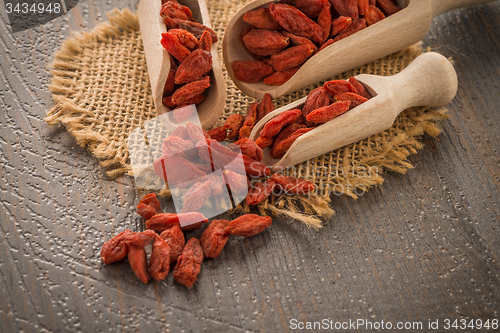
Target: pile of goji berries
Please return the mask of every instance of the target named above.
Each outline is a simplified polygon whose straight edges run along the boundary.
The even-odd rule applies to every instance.
[[[158,281],[165,279],[169,273],[171,264],[176,263],[173,272],[174,279],[179,283],[189,287],[194,284],[201,269],[201,264],[204,258],[218,258],[230,235],[246,237],[251,237],[261,232],[273,223],[271,217],[265,217],[252,214],[247,214],[231,221],[227,220],[213,220],[204,231],[199,240],[193,236],[186,243],[183,231],[187,231],[202,227],[200,222],[185,228],[180,227],[179,221],[186,218],[186,214],[179,214],[161,213],[161,206],[155,194],[151,193],[142,198],[137,207],[137,211],[146,221],[147,230],[140,232],[132,232],[128,229],[115,236],[103,244],[100,255],[103,263],[108,264],[127,258],[132,269],[136,275],[142,282],[146,283],[152,278]],[[150,258],[148,263],[146,247],[152,243]],[[197,221],[199,216],[193,216]],[[204,222],[209,222],[205,218]]]
[[[210,52],[212,44],[217,42],[217,36],[213,30],[197,22],[189,8],[180,4],[175,0],[165,0],[162,5],[160,14],[169,30],[161,35],[161,45],[170,53],[170,70],[163,90],[163,103],[169,108],[183,110],[173,112],[174,121],[179,123],[185,121],[196,110],[193,108],[184,108],[184,106],[201,103],[205,98],[203,93],[211,84],[210,72],[212,68],[212,56]]]
[[[233,61],[232,67],[235,77],[242,82],[255,83],[263,80],[264,84],[275,85],[281,85],[290,79],[309,58],[333,43],[378,22],[386,17],[395,13],[401,9],[393,0],[282,0],[276,3],[270,3],[268,7],[262,7],[245,13],[243,20],[249,24],[240,35],[240,40],[246,50],[255,60]]]

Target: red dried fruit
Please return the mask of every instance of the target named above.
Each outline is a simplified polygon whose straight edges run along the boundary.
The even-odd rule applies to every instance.
[[[330,37],[336,36],[338,34],[344,31],[351,25],[353,21],[351,17],[341,16],[332,21],[331,28],[329,36]]]
[[[239,132],[244,123],[245,119],[246,118],[239,114],[233,114],[228,117],[223,125],[224,129],[229,130],[229,133],[227,134],[227,138],[233,138],[239,135]]]
[[[170,267],[170,246],[165,241],[157,235],[155,235],[150,258],[150,262],[149,273],[152,278],[158,281],[161,281],[167,277]]]
[[[330,5],[328,2],[328,5],[325,5],[318,17],[317,23],[321,28],[323,32],[323,38],[322,42],[325,42],[326,40],[329,36],[331,28],[332,22],[332,17],[330,9]]]
[[[228,186],[230,191],[234,194],[242,194],[247,192],[248,186],[248,180],[246,175],[239,174],[234,172],[230,170],[225,170],[224,169],[223,174],[225,178],[225,181]]]
[[[208,135],[213,139],[220,142],[220,141],[224,141],[227,137],[227,130],[222,126],[220,126],[208,131]]]
[[[346,16],[350,17],[354,20],[358,18],[359,15],[358,8],[356,0],[330,0],[330,2],[334,9],[342,16]]]
[[[345,80],[331,80],[333,81],[329,81],[325,82],[323,86],[326,92],[332,97],[338,94],[346,92],[350,92],[357,93],[356,89],[352,84]]]
[[[361,104],[367,101],[368,99],[358,94],[347,92],[349,93],[344,93],[336,95],[335,94],[335,98],[339,101],[350,101],[350,109],[352,109]]]
[[[261,148],[254,141],[249,138],[244,138],[235,142],[234,145],[239,147],[239,151],[240,150],[242,154],[246,155],[257,161],[261,161],[263,157],[263,153]]]
[[[357,0],[358,9],[359,15],[366,15],[366,14],[368,11],[369,4],[369,0]]]
[[[195,146],[192,141],[188,140],[185,140],[178,137],[172,136],[168,136],[168,137],[164,139],[162,145],[162,149],[163,155],[181,155],[185,152],[187,151],[195,148]]]
[[[310,92],[307,97],[302,110],[302,115],[305,117],[312,111],[321,107],[328,106],[330,103],[330,97],[327,92],[323,87],[319,87]]]
[[[244,21],[259,29],[279,30],[283,29],[270,13],[269,8],[262,7],[260,8],[246,12],[243,17],[243,21]]]
[[[168,32],[162,33],[161,44],[171,55],[181,62],[188,57],[191,52],[181,43],[179,39],[175,34]]]
[[[165,84],[162,96],[170,96],[173,92],[175,89],[175,75],[177,68],[177,66],[173,58],[174,57],[170,57],[170,67],[169,74],[165,83]]]
[[[315,110],[308,114],[306,118],[309,121],[316,123],[323,123],[327,122],[344,113],[349,110],[350,101],[339,101],[327,106],[323,107]]]
[[[182,123],[188,120],[196,111],[196,107],[191,104],[192,105],[185,105],[179,106],[174,109],[172,113],[172,116],[175,123]]]
[[[191,51],[195,49],[198,44],[198,39],[191,33],[185,30],[181,29],[169,29],[168,32],[174,34],[179,40],[181,44]]]
[[[261,216],[253,214],[245,214],[231,221],[225,229],[226,232],[232,235],[247,237],[253,236],[261,232],[272,224],[272,218],[268,216]]]
[[[178,257],[176,266],[175,266],[173,274],[175,281],[187,287],[191,287],[196,281],[199,273],[201,269],[201,264],[203,260],[203,249],[201,248],[200,241],[195,238],[191,238],[186,244],[183,250],[181,255]]]
[[[160,237],[165,240],[165,242],[169,245],[170,249],[170,263],[175,262],[182,252],[185,244],[185,239],[184,234],[178,224],[174,224],[174,225],[168,228],[161,232]]]
[[[186,84],[176,90],[172,96],[172,103],[179,105],[184,104],[188,104],[188,101],[201,93],[210,86],[210,77],[204,76],[202,79]]]
[[[301,115],[301,109],[291,109],[293,110],[288,110],[281,113],[277,116],[268,121],[264,126],[260,133],[260,136],[265,137],[271,137],[279,133],[283,127],[295,122]]]
[[[131,267],[137,277],[144,283],[148,283],[150,277],[148,271],[148,266],[147,255],[144,247],[133,246],[129,246],[128,253],[128,260]]]
[[[146,228],[151,229],[158,232],[161,232],[175,225],[179,225],[186,226],[197,223],[205,223],[209,221],[201,213],[195,212],[180,214],[169,213],[165,213],[157,214],[150,219],[146,221]]]
[[[318,53],[330,45],[333,44],[333,39],[328,39],[318,50],[316,53]]]
[[[156,233],[152,230],[145,230],[147,231],[129,233],[123,236],[123,241],[127,243],[129,246],[144,247],[150,244],[153,240]]]
[[[376,6],[376,1],[378,0],[369,0],[369,4],[375,6]]]
[[[315,52],[316,51],[316,47],[312,41],[304,37],[301,37],[293,34],[287,31],[282,31],[282,34],[290,39],[290,44],[291,46],[306,45],[310,45],[315,48]]]
[[[197,49],[192,52],[179,66],[176,72],[175,77],[175,83],[179,85],[192,82],[200,79],[204,75],[208,73],[212,68],[212,57],[211,53],[201,49]]]
[[[370,99],[371,97],[372,96],[368,93],[363,84],[362,84],[353,77],[350,77],[348,81],[354,86],[358,94],[366,98],[366,99]]]
[[[323,40],[323,34],[320,26],[309,18],[306,15],[296,8],[285,4],[278,4],[270,3],[269,5],[270,13],[280,25],[290,32],[296,35],[307,38],[316,43],[321,43]]]
[[[256,205],[260,203],[266,199],[273,191],[275,186],[275,182],[271,179],[267,179],[264,183],[259,182],[253,183],[247,195],[246,200],[247,205]]]
[[[261,120],[264,116],[271,112],[275,110],[271,95],[268,93],[266,93],[263,98],[259,104],[257,112],[257,117],[255,121],[255,123],[256,123]]]
[[[103,244],[100,254],[101,259],[104,264],[109,264],[123,259],[127,256],[128,250],[128,246],[124,239],[127,235],[132,233],[128,228],[126,230],[116,235],[108,241]]]
[[[140,200],[138,204],[137,209],[138,214],[142,216],[144,219],[148,219],[154,215],[160,213],[161,213],[161,207],[160,202],[159,202],[155,193],[149,193]],[[148,214],[142,213],[141,210],[143,210],[149,212]],[[145,208],[147,207],[151,208],[149,209]],[[152,213],[152,215],[149,214]]]
[[[193,16],[191,11],[188,7],[181,5],[178,3],[171,1],[165,3],[161,6],[160,15],[163,17],[168,17],[173,19],[175,18],[185,20],[193,20]]]
[[[358,18],[345,30],[337,35],[334,39],[333,41],[335,42],[347,37],[355,33],[356,32],[366,28],[366,20],[363,18]]]
[[[244,49],[246,50],[248,54],[252,56],[255,60],[262,61],[266,59],[268,58],[266,57],[257,55],[250,51],[246,46],[243,41],[244,36],[250,32],[252,30],[257,28],[252,25],[249,25],[241,32],[239,36],[239,40]]]
[[[278,53],[271,55],[269,63],[274,69],[276,71],[284,71],[300,65],[304,63],[312,54],[315,48],[310,45],[299,45],[292,47],[288,48]]]
[[[375,6],[370,5],[365,16],[365,19],[368,26],[372,25],[380,21],[385,18],[385,16],[381,10]]]
[[[386,14],[384,15],[389,16],[401,10],[401,9],[396,3],[394,0],[377,0],[376,5]]]
[[[212,38],[209,32],[208,31],[204,31],[197,44],[196,48],[199,49],[209,52],[211,51],[212,42]]]
[[[184,197],[183,207],[181,211],[181,214],[192,212],[196,212],[200,210],[203,205],[210,195],[211,189],[211,181],[206,181],[204,182],[199,182],[194,184],[186,193]]]
[[[267,148],[265,147],[271,146],[274,142],[274,137],[264,137],[260,136],[256,139],[255,143],[262,149]]]
[[[206,258],[215,258],[219,257],[222,250],[229,238],[229,234],[224,230],[230,222],[227,220],[213,220],[209,225],[204,231],[200,239],[201,246],[203,249]]]
[[[162,101],[165,106],[171,109],[173,109],[178,105],[175,105],[172,101],[172,96],[166,96],[168,97],[164,97]]]
[[[275,72],[269,76],[265,77],[263,81],[265,84],[278,86],[283,84],[287,82],[300,68],[300,66],[297,66],[283,71],[279,71]]]
[[[274,142],[275,145],[280,145],[280,143],[288,138],[292,135],[298,130],[302,128],[306,128],[306,124],[295,123],[293,123],[281,130]]]
[[[260,61],[254,60],[246,60],[244,61],[234,61],[232,64],[232,68],[235,78],[243,82],[250,83],[254,83],[259,82],[263,78],[270,75],[275,70],[270,66]]]
[[[164,155],[153,162],[154,171],[159,178],[164,180],[168,177],[169,186],[187,187],[198,181],[202,181],[206,180],[206,173],[200,170],[191,162],[179,156]]]
[[[284,191],[290,194],[298,194],[302,195],[307,194],[315,190],[315,186],[312,182],[299,178],[286,176],[278,173],[274,173],[271,178],[276,184],[278,186]]]
[[[284,139],[280,142],[274,144],[272,149],[270,153],[270,156],[277,159],[282,157],[299,137],[310,131],[314,129],[315,128],[300,128],[293,133],[288,137]]]
[[[261,56],[266,56],[274,54],[279,52],[286,48],[289,44],[289,38],[284,36],[279,32],[274,30],[260,29],[251,29],[243,38],[243,42],[248,50],[251,52]]]
[[[211,138],[205,130],[199,126],[196,125],[190,122],[187,122],[186,125],[187,131],[190,139],[195,143],[197,143],[201,141],[204,142],[207,140],[211,139]]]
[[[218,40],[217,36],[214,31],[210,28],[203,25],[197,22],[167,17],[169,16],[165,16],[164,21],[169,29],[182,29],[187,31],[191,33],[198,39],[200,39],[204,31],[208,31],[210,33],[213,43],[216,43]]]
[[[308,17],[311,19],[317,19],[320,14],[322,10],[326,7],[330,8],[330,4],[328,0],[295,0],[293,4],[289,4],[292,5],[303,13]]]
[[[270,169],[266,166],[258,161],[255,160],[245,155],[242,155],[244,164],[245,166],[246,173],[248,176],[255,177],[264,177],[270,175]]]
[[[249,137],[252,130],[257,121],[258,113],[258,109],[259,103],[255,102],[250,105],[243,125],[240,129],[239,134],[239,139],[247,138]]]

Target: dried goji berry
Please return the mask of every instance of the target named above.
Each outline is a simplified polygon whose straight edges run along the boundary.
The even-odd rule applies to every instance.
[[[349,110],[350,101],[338,101],[328,106],[322,107],[311,112],[307,115],[306,120],[316,123],[323,123],[327,122],[344,113]]]
[[[256,123],[261,120],[264,116],[271,112],[275,110],[271,95],[268,93],[266,93],[261,101],[260,101],[257,112],[257,119],[256,117],[255,123]]]
[[[165,279],[168,274],[170,267],[170,246],[161,238],[156,234],[155,237],[152,248],[151,253],[149,265],[149,273],[151,277],[158,281]]]
[[[230,170],[224,170],[223,172],[225,179],[225,181],[233,195],[236,194],[241,194],[246,193],[246,192],[248,188],[248,179],[246,175],[239,174],[234,172]]]
[[[344,93],[336,95],[335,94],[335,98],[339,101],[349,101],[351,102],[349,108],[351,109],[367,101],[368,100],[364,97],[355,93],[353,93],[347,92],[349,93]]]
[[[333,39],[329,39],[324,43],[323,43],[319,49],[318,49],[316,53],[318,53],[323,50],[330,45],[333,44]]]
[[[293,110],[288,110],[281,113],[277,116],[268,121],[264,126],[260,133],[260,136],[267,137],[271,137],[279,133],[282,128],[290,124],[295,122],[301,115],[301,109],[291,109]]]
[[[357,93],[356,89],[352,84],[345,80],[331,80],[333,81],[329,81],[325,82],[323,86],[326,92],[332,97],[338,94],[346,92],[350,92]]]
[[[144,219],[148,219],[154,215],[160,213],[161,213],[161,207],[160,202],[159,202],[155,193],[150,193],[146,195],[139,201],[137,208],[137,211],[139,215],[141,215]],[[141,213],[140,210],[139,206],[141,206],[141,208],[146,209],[144,206],[150,207],[151,211],[147,210],[152,213],[152,215],[146,214]]]
[[[212,57],[211,53],[201,49],[196,49],[180,64],[176,72],[175,77],[175,83],[179,85],[192,82],[200,79],[204,75],[210,71],[212,67]]]
[[[368,11],[369,4],[369,0],[357,0],[358,9],[359,15],[366,15],[366,14]]]
[[[268,216],[261,216],[254,214],[245,214],[231,221],[225,229],[226,232],[232,235],[247,237],[253,236],[263,231],[272,224],[272,218]]]
[[[357,80],[353,77],[350,77],[348,81],[350,83],[354,86],[358,94],[366,98],[366,99],[370,99],[371,97],[372,96],[368,93],[363,84],[362,84]]]
[[[274,30],[260,29],[253,29],[243,37],[243,42],[248,50],[258,55],[262,56],[266,56],[271,55],[277,53],[286,48],[289,44],[289,38],[284,36],[279,32]]]
[[[201,93],[210,86],[210,77],[205,75],[202,79],[186,84],[175,91],[172,96],[172,103],[179,105],[184,104],[188,104],[188,101]],[[204,52],[206,51],[201,51]]]
[[[256,139],[255,143],[262,149],[266,148],[266,147],[270,146],[275,142],[274,137],[264,137],[260,136]]]
[[[183,207],[181,213],[195,212],[199,211],[204,204],[207,199],[209,198],[211,190],[211,182],[207,180],[208,181],[195,183],[186,193],[184,197]]]
[[[204,51],[210,52],[211,50],[212,42],[212,38],[209,32],[208,31],[204,31],[197,44],[196,48],[199,49],[206,50]]]
[[[123,236],[123,241],[127,243],[130,246],[144,247],[148,245],[153,241],[154,237],[157,234],[152,230],[146,230],[142,232],[137,232],[129,233]]]
[[[197,156],[197,151],[194,144],[191,140],[186,140],[176,137],[169,136],[163,140],[162,149],[163,155],[177,155],[183,157],[189,161],[195,159]]]
[[[321,12],[326,6],[330,7],[330,4],[328,0],[297,0],[293,1],[293,6],[299,10],[311,19],[317,19]]]
[[[276,184],[278,186],[284,191],[290,194],[300,194],[302,195],[307,194],[315,190],[315,186],[312,182],[305,180],[301,178],[293,177],[286,176],[278,173],[274,173],[271,178]]]
[[[218,41],[217,35],[215,33],[212,29],[201,24],[200,23],[191,21],[174,18],[171,18],[165,15],[164,21],[169,29],[173,29],[177,28],[186,30],[193,34],[197,39],[200,39],[204,31],[208,31],[212,38],[212,42],[215,43]]]
[[[263,78],[270,75],[274,70],[272,66],[267,65],[261,61],[253,60],[247,60],[243,61],[233,61],[232,66],[235,78],[243,82],[250,83],[254,83],[259,82]]]
[[[273,67],[275,71],[284,71],[300,65],[304,63],[312,54],[315,48],[310,45],[299,45],[292,47],[288,48],[278,53],[271,55],[269,63]]]
[[[211,138],[207,132],[202,128],[190,122],[186,122],[186,126],[189,137],[194,143],[199,143],[197,142],[202,141],[204,142],[205,140],[212,139]]]
[[[164,155],[153,162],[154,171],[160,179],[167,180],[167,169],[169,177],[168,181],[170,186],[186,187],[192,185],[194,182],[206,180],[206,173],[200,170],[191,162],[179,156]]]
[[[223,126],[226,130],[229,130],[229,133],[227,134],[227,138],[233,138],[239,135],[239,132],[244,123],[245,119],[245,117],[239,114],[231,114],[226,120]]]
[[[165,242],[169,245],[170,249],[170,263],[176,261],[180,254],[181,254],[185,244],[185,239],[184,234],[178,224],[175,224],[170,227],[166,229],[161,232],[160,237],[165,240]]]
[[[378,0],[369,0],[369,4],[375,6],[376,6],[376,1]]]
[[[177,65],[176,64],[173,57],[170,57],[170,66],[169,75],[167,76],[167,80],[166,80],[162,96],[170,96],[173,92],[175,89],[175,74],[177,69]]]
[[[141,203],[140,202],[137,206],[137,213],[145,219],[148,219],[156,214],[154,210],[151,206]]]
[[[277,136],[274,142],[275,145],[279,145],[282,141],[287,139],[288,138],[298,130],[302,128],[304,128],[307,126],[304,124],[300,124],[296,122],[289,125],[281,130],[279,134]]]
[[[330,5],[328,2],[328,5],[325,5],[318,17],[317,23],[321,28],[323,32],[323,38],[322,42],[325,42],[326,40],[329,36],[331,28],[332,22],[332,17],[330,9]]]
[[[380,21],[385,18],[385,16],[381,10],[375,6],[370,5],[365,16],[366,22],[368,26],[372,25]]]
[[[219,126],[208,131],[208,135],[213,139],[220,142],[220,141],[224,141],[227,137],[227,130],[223,127],[225,126]]]
[[[186,244],[183,250],[181,255],[178,257],[176,266],[175,266],[173,274],[175,281],[187,287],[191,287],[196,281],[199,273],[201,269],[201,264],[203,260],[203,249],[201,248],[200,241],[195,238],[191,238]]]
[[[192,105],[180,105],[182,106],[177,106],[172,112],[172,117],[175,123],[182,123],[186,121],[196,112],[196,108]]]
[[[265,200],[274,190],[275,183],[272,179],[268,179],[263,183],[259,182],[253,183],[247,195],[246,200],[247,205],[256,205]]]
[[[244,138],[235,142],[234,145],[239,147],[239,151],[240,150],[242,154],[246,155],[257,161],[261,161],[263,157],[263,153],[261,148],[254,141],[249,138]]]
[[[262,7],[260,8],[246,12],[243,17],[243,21],[244,21],[259,29],[279,30],[283,29],[270,13],[269,8]]]
[[[252,130],[257,121],[258,113],[258,109],[259,103],[255,102],[250,105],[244,122],[242,127],[240,128],[239,135],[239,139],[247,138],[249,137]]]
[[[265,83],[265,84],[278,86],[283,84],[287,82],[300,68],[300,66],[298,66],[282,71],[277,71],[270,75],[264,78],[263,82]]]
[[[296,35],[311,39],[314,43],[321,43],[323,40],[323,34],[320,26],[309,18],[306,15],[296,8],[285,4],[278,4],[270,3],[269,5],[270,13],[282,27]]]
[[[323,87],[319,87],[310,92],[307,97],[302,110],[302,115],[305,117],[312,111],[318,108],[330,105],[330,98],[327,92]]]
[[[144,247],[133,246],[129,246],[128,253],[128,260],[131,267],[136,276],[144,283],[148,283],[150,277],[148,271],[148,266],[147,255]]]
[[[191,51],[195,49],[198,44],[198,39],[191,33],[185,30],[181,29],[169,29],[168,32],[174,34],[179,40],[181,44]]]
[[[209,221],[201,213],[195,212],[189,212],[191,213],[179,214],[169,213],[165,213],[157,214],[148,220],[146,222],[146,228],[161,232],[175,225],[181,224],[182,226],[197,223],[205,223]]]
[[[330,0],[330,2],[335,10],[342,16],[346,16],[350,17],[354,20],[356,20],[357,19],[359,15],[358,8],[356,0]]]
[[[161,6],[160,15],[163,17],[175,18],[185,20],[193,20],[193,15],[191,11],[188,7],[181,5],[178,3],[172,1],[168,1]]]
[[[352,24],[346,29],[342,32],[337,35],[333,40],[335,42],[347,37],[355,33],[356,32],[366,28],[366,20],[363,18],[359,18],[355,20],[354,20]]]
[[[256,29],[256,27],[252,25],[248,25],[240,34],[239,36],[239,40],[241,44],[248,54],[252,56],[255,60],[260,61],[267,59],[267,57],[265,56],[260,56],[252,52],[248,49],[243,41],[244,36],[250,32],[251,30]]]
[[[224,231],[225,227],[229,224],[229,220],[213,220],[204,231],[200,239],[201,246],[202,246],[206,258],[215,258],[219,257],[223,248],[227,242],[230,235]]]
[[[282,34],[290,39],[290,44],[291,46],[306,45],[311,45],[315,50],[316,52],[316,47],[314,43],[310,40],[304,37],[301,37],[291,33],[287,31],[281,31]]]
[[[389,16],[401,10],[401,9],[396,3],[394,0],[377,0],[376,5],[386,14],[384,15]]]
[[[264,177],[269,175],[270,173],[270,169],[266,166],[258,161],[255,160],[245,155],[242,155],[244,164],[245,166],[246,173],[248,176],[255,177]]]
[[[331,28],[329,36],[332,37],[344,31],[351,25],[353,21],[351,17],[341,16],[332,21]]]
[[[315,128],[301,128],[292,133],[291,135],[284,139],[280,142],[274,144],[272,149],[270,153],[270,156],[277,159],[282,157],[299,137],[310,131],[314,129]]]
[[[126,230],[116,235],[108,241],[103,244],[100,254],[101,259],[104,264],[109,264],[123,259],[127,256],[128,250],[128,244],[123,240],[127,235],[132,233],[128,228]]]
[[[162,33],[161,44],[171,55],[181,62],[188,57],[191,52],[183,45],[181,43],[179,39],[175,34],[168,32]]]

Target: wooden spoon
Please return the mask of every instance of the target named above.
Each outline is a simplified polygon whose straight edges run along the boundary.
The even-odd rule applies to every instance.
[[[160,14],[162,0],[141,0],[137,11],[146,59],[154,104],[159,116],[171,110],[162,103],[162,98],[164,86],[170,70],[170,54],[160,45],[161,34],[168,30]],[[226,95],[226,86],[222,71],[221,61],[218,55],[217,46],[214,42],[211,48],[212,59],[213,65],[211,86],[204,92],[205,96],[205,100],[197,106],[197,110],[201,125],[206,129],[212,127],[221,115],[225,105]],[[206,26],[211,27],[207,8],[204,0],[181,0],[180,3],[190,8],[195,19]]]
[[[275,171],[291,166],[381,132],[391,127],[397,115],[404,110],[416,106],[439,106],[449,103],[455,96],[457,89],[457,78],[453,66],[444,56],[433,52],[428,52],[418,57],[406,68],[401,72],[393,76],[386,77],[363,74],[354,77],[362,84],[373,97],[364,103],[299,137],[281,159],[274,159],[269,155],[270,147],[264,149],[264,156],[262,163],[271,167]],[[257,123],[251,133],[250,138],[256,140],[265,123],[282,112],[292,109],[301,108],[305,102],[305,97],[270,113]]]
[[[223,56],[229,75],[242,92],[257,99],[262,99],[265,93],[269,93],[274,98],[297,90],[315,83],[332,78],[333,76],[375,60],[410,46],[424,38],[430,26],[432,18],[448,10],[464,6],[487,3],[494,0],[397,0],[402,10],[348,37],[334,43],[312,57],[284,84],[280,86],[267,85],[262,82],[254,83],[245,83],[236,79],[231,65],[235,60],[254,60],[246,51],[239,40],[239,36],[248,24],[243,21],[243,15],[247,12],[262,6],[266,6],[273,0],[255,0],[244,6],[236,13],[227,26],[223,41]]]

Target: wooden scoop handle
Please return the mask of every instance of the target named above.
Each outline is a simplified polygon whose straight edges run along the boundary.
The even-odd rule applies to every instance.
[[[434,17],[446,11],[462,7],[483,4],[494,1],[492,0],[432,0],[432,4],[433,16]]]

